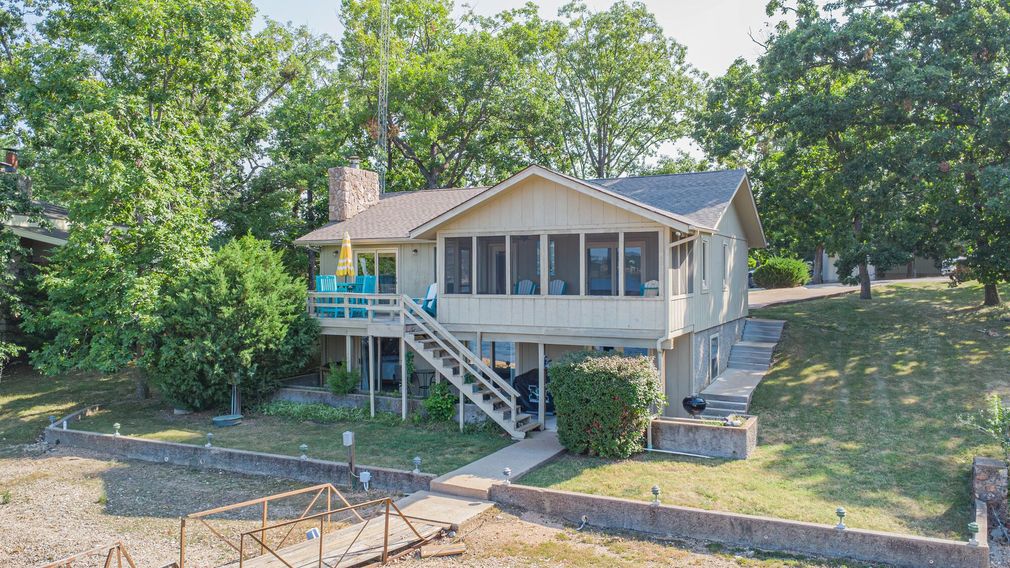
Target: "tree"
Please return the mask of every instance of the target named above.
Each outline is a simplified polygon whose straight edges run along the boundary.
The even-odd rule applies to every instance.
[[[164,296],[153,342],[142,363],[165,396],[179,406],[199,410],[224,407],[229,399],[230,385],[237,379],[244,399],[252,402],[263,401],[277,388],[279,379],[302,369],[318,336],[318,324],[305,312],[306,290],[304,283],[286,272],[279,252],[272,250],[269,243],[247,236],[229,242],[200,264],[199,268],[174,283]]]
[[[254,36],[250,31],[255,10],[245,0],[115,0],[98,5],[84,0],[63,0],[44,5],[37,28],[41,36],[22,68],[18,100],[26,128],[22,135],[37,157],[36,186],[48,196],[69,206],[72,226],[67,244],[58,250],[41,278],[49,300],[27,322],[31,329],[55,333],[55,338],[32,356],[33,363],[44,372],[55,373],[74,368],[111,372],[132,367],[136,372],[158,322],[157,308],[164,290],[195,267],[210,252],[207,243],[214,229],[208,212],[254,175],[264,127],[263,113],[277,94],[303,71],[302,58],[315,54],[284,28],[271,24]],[[137,371],[137,395],[147,396],[146,376]]]
[[[28,252],[21,246],[20,238],[4,223],[16,216],[22,217],[30,222],[45,225],[40,208],[31,201],[27,186],[27,181],[16,173],[0,173],[0,265],[6,268],[0,273],[0,320],[9,322],[13,319],[22,317],[25,311],[24,290],[29,273],[25,258]],[[7,362],[24,352],[24,346],[8,339],[5,332],[0,338],[0,379]]]
[[[574,175],[585,178],[617,176],[639,168],[645,158],[652,157],[662,143],[687,135],[689,124],[685,117],[698,93],[697,73],[685,62],[686,48],[666,36],[654,17],[642,3],[619,1],[605,11],[591,13],[585,4],[577,1],[567,4],[559,12],[565,18],[563,36],[556,42],[547,62],[549,72],[556,80],[557,95],[563,105],[564,168]]]
[[[422,2],[391,3],[391,39],[389,67],[389,147],[373,160],[386,160],[387,182],[391,189],[441,188],[496,181],[531,161],[551,164],[553,148],[542,140],[551,140],[551,108],[542,97],[551,90],[548,76],[537,66],[543,27],[532,5],[485,19],[468,14],[458,22],[451,17],[451,1],[433,0]],[[378,135],[376,117],[378,66],[379,0],[344,0],[340,13],[346,30],[341,41],[341,72],[352,116],[360,131],[355,146],[359,155],[373,155]]]

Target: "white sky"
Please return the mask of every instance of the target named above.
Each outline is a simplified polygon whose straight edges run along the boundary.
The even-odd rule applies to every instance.
[[[765,14],[766,0],[645,0],[645,4],[655,15],[666,34],[687,47],[687,60],[695,67],[711,75],[721,75],[736,58],[742,56],[753,62],[760,54],[762,49],[749,36],[762,40],[767,36],[769,18]],[[314,31],[339,38],[343,30],[337,17],[339,6],[338,0],[252,0],[260,12],[260,16],[307,26]],[[524,5],[526,0],[469,0],[468,4],[481,14],[489,15]],[[555,18],[559,7],[568,0],[539,0],[538,4],[542,17]],[[701,152],[685,141],[674,144],[664,144],[660,153],[672,153],[673,149],[684,149],[697,156]],[[603,10],[614,2],[604,0],[586,0],[592,10]],[[464,11],[463,2],[457,1],[457,14]]]

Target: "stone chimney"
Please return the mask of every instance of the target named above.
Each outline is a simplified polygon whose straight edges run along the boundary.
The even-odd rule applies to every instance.
[[[379,182],[377,173],[359,168],[360,160],[356,157],[350,157],[350,167],[337,167],[328,169],[329,197],[329,221],[346,221],[379,201]]]

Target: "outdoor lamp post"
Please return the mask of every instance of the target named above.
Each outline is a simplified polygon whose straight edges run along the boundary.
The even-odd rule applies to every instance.
[[[117,422],[113,424],[114,434],[115,438],[120,436],[120,432],[121,424]]]
[[[301,451],[300,459],[303,460],[307,460],[307,452],[308,448],[307,444],[304,443],[299,446],[300,453]]]
[[[503,470],[504,480],[504,484],[506,485],[511,485],[510,478],[512,471],[509,467],[505,467]]]
[[[210,448],[212,447],[212,443],[213,433],[208,432],[207,435],[207,441],[205,445],[206,448]]]
[[[654,485],[651,490],[654,497],[652,504],[658,506],[660,503],[660,498],[661,490],[658,485]]]
[[[420,468],[422,461],[422,460],[419,456],[415,456],[413,459],[413,463],[414,467],[413,472],[415,474],[419,474],[421,473]]]
[[[846,525],[844,523],[844,518],[846,515],[846,510],[842,507],[838,507],[835,512],[839,519],[839,521],[835,528],[841,530],[846,529]]]
[[[979,527],[978,523],[973,521],[968,524],[969,533],[971,534],[968,544],[972,546],[978,546],[979,543],[977,537],[979,531]]]

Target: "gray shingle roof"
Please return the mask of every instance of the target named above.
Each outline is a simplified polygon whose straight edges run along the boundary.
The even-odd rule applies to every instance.
[[[382,195],[377,204],[343,222],[332,222],[311,232],[295,241],[296,244],[311,244],[340,243],[346,230],[352,240],[407,239],[410,230],[428,221],[483,191],[484,187],[476,188],[427,190],[389,193]]]
[[[591,183],[605,188],[613,192],[646,205],[685,217],[703,227],[714,228],[729,205],[735,192],[746,175],[746,171],[742,169],[717,171],[587,180]]]

